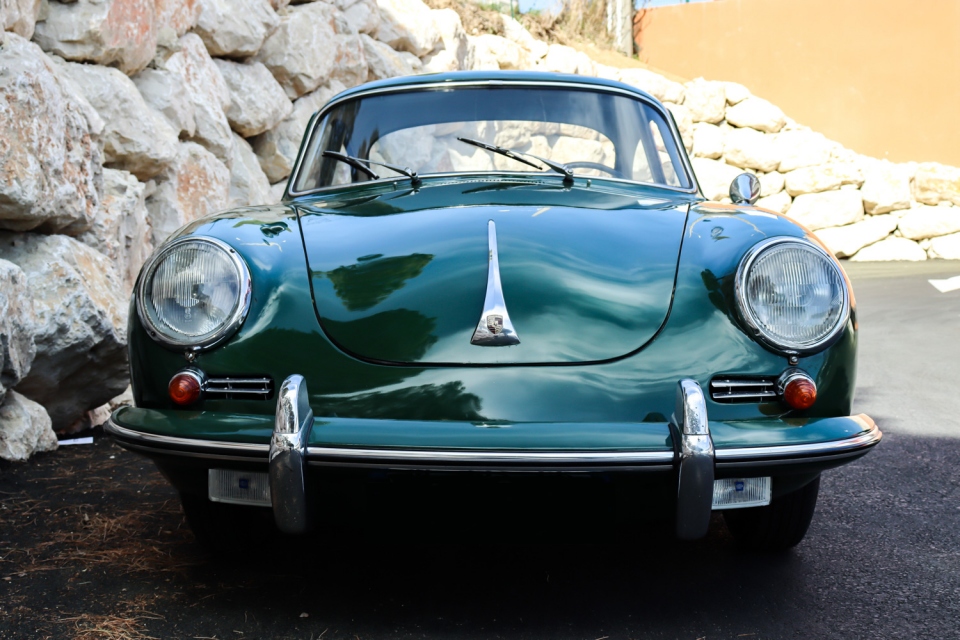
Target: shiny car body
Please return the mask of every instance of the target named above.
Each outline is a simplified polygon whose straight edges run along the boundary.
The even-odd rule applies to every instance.
[[[670,112],[645,92],[614,82],[556,74],[473,72],[394,79],[356,87],[337,96],[312,119],[282,203],[211,214],[178,230],[144,267],[131,308],[128,339],[135,406],[117,410],[107,430],[124,446],[150,456],[180,492],[189,522],[201,538],[216,540],[218,507],[242,514],[270,509],[278,528],[302,534],[324,518],[323,485],[334,475],[419,472],[558,472],[629,477],[650,500],[637,499],[637,508],[674,521],[679,538],[704,536],[713,510],[722,510],[736,538],[756,548],[783,549],[800,542],[813,514],[820,473],[864,455],[882,436],[870,417],[851,413],[856,374],[857,318],[852,290],[840,266],[808,231],[786,217],[753,207],[749,177],[734,186],[735,204],[705,203]]]

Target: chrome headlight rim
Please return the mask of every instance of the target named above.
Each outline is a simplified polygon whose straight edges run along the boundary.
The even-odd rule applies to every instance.
[[[228,244],[218,239],[206,236],[185,236],[172,241],[164,245],[150,257],[141,271],[136,291],[136,306],[138,316],[148,335],[155,341],[168,348],[179,351],[192,352],[206,351],[217,346],[234,335],[243,323],[249,311],[252,291],[252,281],[248,266],[236,250]],[[230,260],[237,271],[239,280],[238,299],[233,311],[220,328],[202,339],[178,338],[165,333],[154,322],[147,311],[147,288],[157,269],[172,252],[185,244],[206,244],[211,245],[222,251]]]
[[[787,355],[810,355],[822,351],[835,343],[844,330],[850,317],[851,305],[851,297],[847,278],[833,256],[817,243],[802,237],[780,236],[766,239],[752,246],[742,258],[736,274],[734,290],[739,314],[752,337],[776,352]],[[814,342],[788,344],[766,333],[754,316],[746,298],[747,280],[752,266],[761,255],[770,248],[785,244],[794,244],[819,255],[834,271],[841,284],[842,308],[837,320],[831,330]]]

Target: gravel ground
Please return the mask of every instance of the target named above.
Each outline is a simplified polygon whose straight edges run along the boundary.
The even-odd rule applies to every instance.
[[[960,274],[960,264],[943,263],[912,265],[849,265],[860,307],[861,338],[860,381],[856,410],[870,413],[886,432],[885,440],[865,459],[824,475],[817,513],[805,542],[781,557],[739,552],[719,519],[706,539],[686,544],[673,541],[664,528],[615,523],[602,487],[574,484],[561,495],[503,485],[466,496],[441,489],[431,494],[434,508],[407,500],[401,490],[387,487],[367,505],[367,518],[343,513],[326,531],[305,540],[280,539],[252,546],[245,558],[215,559],[202,554],[183,521],[175,495],[150,462],[98,437],[94,444],[63,448],[19,465],[0,463],[0,638],[316,638],[333,639],[426,638],[853,638],[960,637],[960,429],[956,418],[960,400],[952,387],[959,358],[960,291],[940,295],[925,280]]]

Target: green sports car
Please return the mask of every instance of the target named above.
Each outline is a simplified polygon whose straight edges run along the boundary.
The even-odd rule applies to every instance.
[[[841,266],[811,233],[788,218],[753,206],[760,192],[756,177],[744,173],[731,184],[731,204],[705,202],[671,114],[653,97],[631,86],[599,79],[540,73],[466,72],[393,79],[356,87],[334,97],[309,123],[281,205],[242,208],[210,215],[181,228],[143,265],[132,303],[128,335],[134,406],[116,410],[106,430],[122,445],[151,457],[180,493],[187,520],[201,541],[215,546],[239,523],[268,515],[280,531],[296,535],[324,522],[331,488],[385,474],[501,478],[579,474],[608,478],[636,492],[627,507],[672,522],[680,539],[704,537],[716,509],[739,542],[754,549],[787,549],[803,539],[814,513],[821,472],[859,458],[879,442],[882,433],[867,415],[850,415],[856,375],[857,321],[853,292]]]

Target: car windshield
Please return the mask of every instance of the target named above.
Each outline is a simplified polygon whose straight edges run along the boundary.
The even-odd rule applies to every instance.
[[[364,96],[333,106],[314,128],[294,183],[293,193],[378,179],[404,177],[400,172],[382,166],[389,163],[423,175],[461,173],[550,172],[550,168],[536,157],[564,165],[577,176],[594,176],[680,188],[692,188],[675,135],[658,109],[636,97],[595,89],[573,87],[500,85],[426,88]],[[375,163],[367,172],[342,155]]]

